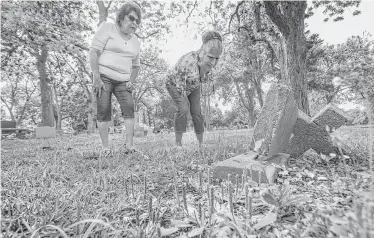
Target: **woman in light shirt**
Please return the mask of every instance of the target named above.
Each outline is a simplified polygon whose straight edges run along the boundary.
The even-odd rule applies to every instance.
[[[99,133],[101,138],[103,148],[105,152],[110,152],[108,127],[111,120],[111,101],[112,93],[115,95],[119,103],[124,120],[126,132],[126,149],[125,153],[131,153],[135,151],[133,144],[134,126],[134,103],[132,95],[133,85],[138,74],[140,66],[140,43],[138,39],[134,34],[140,23],[141,19],[141,12],[139,6],[134,3],[125,3],[118,11],[115,23],[103,22],[99,27],[95,34],[90,47],[89,59],[93,76],[93,83],[95,92],[97,96],[97,117]]]

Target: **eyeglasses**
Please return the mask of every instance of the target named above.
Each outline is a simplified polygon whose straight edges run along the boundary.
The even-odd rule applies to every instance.
[[[140,20],[136,18],[131,15],[127,15],[129,20],[134,23],[135,21],[138,26],[140,24]]]

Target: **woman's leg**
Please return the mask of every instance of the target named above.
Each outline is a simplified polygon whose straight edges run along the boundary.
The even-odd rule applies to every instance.
[[[200,87],[192,91],[190,95],[188,97],[190,104],[190,111],[193,122],[194,128],[199,145],[201,147],[203,142],[204,124],[204,119],[202,115],[201,110],[200,97],[201,99],[200,91]]]
[[[102,142],[102,146],[105,148],[109,148],[109,123],[108,121],[104,121],[102,122],[98,121],[97,124],[99,132],[100,137]]]
[[[111,121],[111,97],[113,89],[113,86],[110,80],[102,76],[101,78],[105,85],[106,91],[104,90],[101,91],[101,96],[97,98],[97,124],[103,148],[109,148],[109,139],[108,141],[109,133],[108,129],[109,127],[109,121]]]
[[[126,133],[126,144],[127,148],[131,150],[134,147],[133,144],[134,129],[135,119],[133,118],[125,118],[124,122]]]
[[[126,134],[126,140],[125,138],[126,147],[130,150],[134,149],[133,141],[134,131],[135,120],[134,109],[134,103],[132,93],[132,91],[126,89],[126,82],[116,82],[113,92],[119,102],[123,118],[124,118],[124,122]]]
[[[183,133],[186,133],[187,121],[188,107],[188,103],[187,99],[182,97],[181,93],[179,92],[178,91],[176,87],[172,85],[167,85],[166,87],[175,104],[177,108],[177,111],[174,116],[174,123],[175,135],[176,145],[178,146],[182,146],[182,141]]]

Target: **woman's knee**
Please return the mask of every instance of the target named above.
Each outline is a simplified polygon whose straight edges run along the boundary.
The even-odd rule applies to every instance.
[[[177,109],[177,113],[181,115],[187,115],[188,113],[188,107],[185,105],[178,105]]]
[[[125,118],[134,118],[135,116],[134,111],[135,113],[134,106],[134,102],[131,100],[127,100],[129,101],[122,102],[120,106],[121,107],[122,115]]]

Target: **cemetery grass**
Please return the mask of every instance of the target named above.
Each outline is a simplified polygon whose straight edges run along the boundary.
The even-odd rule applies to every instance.
[[[207,132],[205,138],[206,146],[203,154],[199,153],[194,135],[191,131],[184,136],[184,150],[173,149],[173,134],[151,134],[146,137],[136,137],[135,142],[141,153],[126,155],[121,150],[115,151],[112,157],[98,156],[100,145],[98,135],[63,136],[52,139],[2,140],[1,165],[1,227],[2,237],[273,237],[374,237],[374,209],[372,177],[368,169],[367,129],[343,127],[338,131],[357,152],[358,156],[343,162],[339,156],[321,156],[311,159],[292,160],[290,166],[282,168],[276,185],[256,184],[248,179],[246,184],[238,183],[230,184],[225,181],[216,181],[208,176],[214,163],[247,152],[251,130],[240,130]],[[123,142],[122,135],[110,135],[112,145],[119,149]]]

